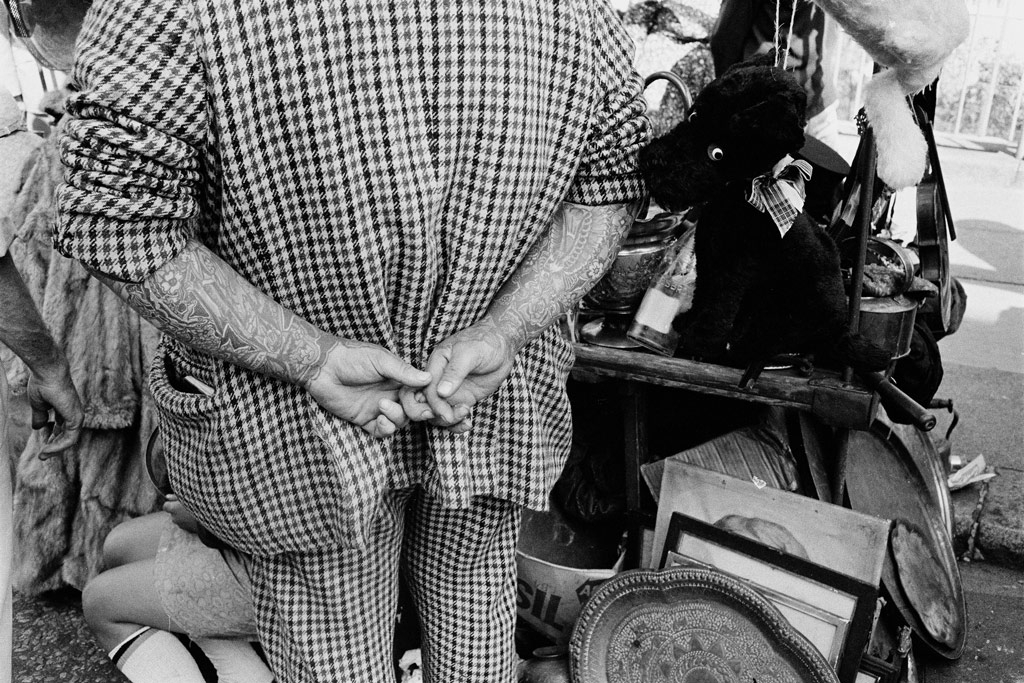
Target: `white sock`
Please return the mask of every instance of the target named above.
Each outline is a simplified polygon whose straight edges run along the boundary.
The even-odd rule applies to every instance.
[[[194,659],[185,646],[171,633],[157,629],[145,628],[130,637],[125,643],[131,641],[121,654],[114,659],[124,644],[113,650],[110,655],[118,669],[133,683],[205,683],[204,677]]]
[[[273,683],[274,675],[259,656],[250,643],[243,639],[198,638],[194,641],[204,652],[217,671],[218,683]]]

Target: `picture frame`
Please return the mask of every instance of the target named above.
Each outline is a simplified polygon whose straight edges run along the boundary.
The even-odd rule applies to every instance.
[[[672,514],[678,512],[711,525],[720,525],[725,520],[730,520],[735,531],[754,519],[774,527],[778,533],[776,546],[791,554],[876,587],[880,586],[882,571],[889,545],[891,521],[800,495],[706,469],[680,461],[668,459],[663,469],[650,566],[655,567],[661,558]]]
[[[853,578],[734,532],[677,512],[673,513],[661,560],[661,568],[688,566],[711,568],[748,582],[778,608],[783,615],[822,655],[835,670],[843,683],[856,683],[863,654],[871,633],[878,592],[878,587]]]

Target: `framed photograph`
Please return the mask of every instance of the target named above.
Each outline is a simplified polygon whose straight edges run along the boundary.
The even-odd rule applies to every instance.
[[[871,633],[878,588],[873,585],[857,580],[774,547],[773,537],[780,532],[769,523],[754,525],[768,543],[754,540],[722,526],[713,525],[680,513],[673,513],[662,557],[661,568],[676,566],[709,567],[746,581],[772,602],[792,625],[813,644],[835,670],[843,683],[855,683],[862,655]]]
[[[891,521],[781,490],[670,459],[666,461],[662,477],[651,562],[653,567],[662,558],[666,537],[673,513],[677,512],[710,525],[726,528],[742,536],[762,541],[787,553],[876,587],[880,585],[883,565],[887,551]]]

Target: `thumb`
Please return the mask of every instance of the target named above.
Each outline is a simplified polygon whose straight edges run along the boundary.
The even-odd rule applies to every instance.
[[[465,379],[478,363],[474,354],[457,352],[452,355],[441,376],[437,386],[437,392],[440,397],[447,399],[456,393]]]
[[[427,386],[431,380],[431,375],[414,367],[400,358],[383,350],[378,356],[375,363],[378,373],[383,377],[394,380],[407,387],[418,388]]]

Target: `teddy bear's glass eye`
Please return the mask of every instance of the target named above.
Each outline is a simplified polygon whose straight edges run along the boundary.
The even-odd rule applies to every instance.
[[[695,111],[691,111],[687,117],[687,121],[693,123],[696,119],[696,113]]]
[[[714,145],[710,145],[707,149],[707,154],[710,159],[714,161],[720,161],[724,158],[725,154],[723,150],[719,147]]]

